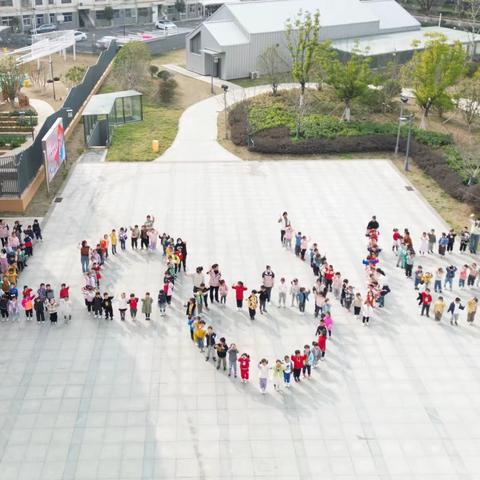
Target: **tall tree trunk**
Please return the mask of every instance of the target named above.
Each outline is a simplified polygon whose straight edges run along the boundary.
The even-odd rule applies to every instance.
[[[420,128],[423,129],[427,129],[428,125],[428,121],[427,119],[429,111],[429,109],[427,108],[423,108],[422,110],[422,114],[420,122]]]
[[[351,118],[351,113],[350,106],[349,102],[345,102],[345,106],[344,111],[342,115],[342,119],[348,122],[350,122]]]

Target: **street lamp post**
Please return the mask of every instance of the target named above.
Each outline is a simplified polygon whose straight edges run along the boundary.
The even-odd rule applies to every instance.
[[[51,78],[47,80],[47,83],[52,83],[53,97],[55,101],[56,99],[55,82],[60,80],[60,78],[58,77],[54,77],[53,68],[53,62],[51,56],[50,56],[49,60],[50,70],[50,74]]]
[[[400,113],[398,126],[396,143],[395,150],[395,155],[397,155],[399,150],[399,145],[401,129],[401,124],[403,116],[404,111],[404,107],[407,103],[409,98],[401,94],[400,99]]]
[[[409,158],[411,139],[411,133],[414,116],[415,115],[411,114],[407,116],[409,117],[402,117],[402,121],[407,123],[408,125],[408,130],[407,141],[405,158],[404,163],[404,171],[407,172],[409,171]]]
[[[227,121],[228,123],[227,106],[227,93],[229,88],[228,85],[224,84],[222,84],[221,88],[223,89],[224,95],[224,109],[225,129],[225,139],[228,139],[228,128]]]

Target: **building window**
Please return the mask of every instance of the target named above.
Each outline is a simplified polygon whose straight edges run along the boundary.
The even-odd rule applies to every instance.
[[[36,22],[37,26],[42,25],[44,22],[44,18],[43,14],[38,14],[40,15],[36,15]]]
[[[63,15],[64,19],[63,22],[65,23],[74,21],[73,20],[73,16],[72,12],[64,12]]]
[[[54,0],[48,0],[48,4],[51,5],[55,4],[54,3]]]
[[[49,22],[51,23],[55,23],[55,15],[54,13],[50,13],[49,16]]]
[[[113,10],[113,18],[118,19],[120,16],[120,10]]]
[[[0,7],[12,7],[13,5],[13,0],[0,0]]]
[[[27,27],[30,26],[31,26],[31,16],[23,16],[23,25]]]
[[[136,14],[140,17],[148,17],[148,13],[149,9],[147,8],[138,8],[138,13]]]
[[[38,6],[42,6],[43,4],[43,0],[35,0],[35,5]]]
[[[127,18],[131,18],[132,16],[132,9],[128,9],[128,8],[124,10],[124,16]]]
[[[72,0],[61,0],[61,3],[64,4],[68,4],[72,3]]]
[[[175,5],[168,5],[167,8],[167,12],[168,14],[172,14],[176,13],[176,10]]]
[[[190,39],[190,50],[191,52],[196,54],[200,54],[201,44],[201,34],[200,32]]]
[[[104,10],[98,10],[100,11],[96,11],[96,19],[99,20],[105,20],[105,14]]]

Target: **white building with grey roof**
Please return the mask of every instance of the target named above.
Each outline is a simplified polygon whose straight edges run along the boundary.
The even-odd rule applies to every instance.
[[[320,40],[331,40],[334,48],[347,56],[356,48],[380,61],[397,56],[398,61],[405,61],[415,48],[422,48],[426,39],[425,34],[437,32],[443,34],[449,42],[459,41],[464,44],[466,49],[475,48],[475,53],[479,53],[476,39],[468,32],[440,27],[422,27],[418,21],[394,0],[273,0],[261,1],[255,0],[225,4],[186,37],[186,63],[189,70],[204,75],[212,75],[226,80],[244,78],[262,73],[258,61],[259,55],[267,48],[275,45],[279,46],[280,52],[287,59],[285,30],[287,20],[295,17],[300,10],[320,13]]]

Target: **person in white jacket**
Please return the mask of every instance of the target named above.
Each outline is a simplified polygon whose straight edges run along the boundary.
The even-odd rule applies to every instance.
[[[278,286],[278,307],[281,308],[281,307],[286,308],[287,287],[286,283],[285,278],[282,277]]]

